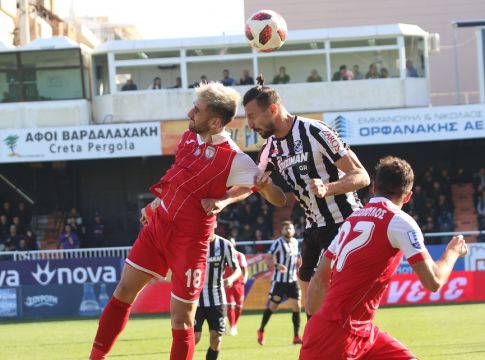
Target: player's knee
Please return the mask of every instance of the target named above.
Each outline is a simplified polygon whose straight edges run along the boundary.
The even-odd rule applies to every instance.
[[[215,331],[211,331],[210,338],[210,347],[215,351],[221,350],[220,349],[222,342],[222,335]]]
[[[120,281],[120,282],[117,286],[113,294],[118,300],[131,304],[133,302],[137,295],[138,291],[128,284],[126,282]]]
[[[195,344],[198,344],[201,338],[201,332],[195,332],[194,334],[195,340]]]

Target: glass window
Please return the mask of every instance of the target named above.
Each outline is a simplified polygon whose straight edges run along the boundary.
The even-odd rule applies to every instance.
[[[93,82],[95,90],[95,95],[102,95],[110,93],[109,78],[108,64],[107,55],[105,54],[103,55],[99,55],[93,56],[92,64],[93,68],[93,73],[94,75]]]
[[[16,53],[10,53],[6,54],[0,54],[0,70],[6,70],[15,69],[17,68],[17,64]]]
[[[82,90],[83,84],[81,80],[81,69],[48,69],[44,70],[36,70],[36,77],[35,88],[32,89],[32,96],[37,95],[38,100],[49,100],[72,99],[78,99],[83,98],[83,92]],[[26,94],[26,98],[28,98],[27,93]]]
[[[20,74],[16,71],[0,71],[0,102],[13,102],[21,100],[20,87]]]
[[[115,60],[131,60],[156,59],[167,58],[180,57],[180,50],[171,50],[169,51],[143,51],[127,53],[119,53],[115,54]]]
[[[116,83],[118,91],[121,90],[128,80],[129,79],[133,80],[133,85],[129,83],[129,89],[134,90],[154,90],[172,88],[176,87],[177,77],[180,77],[180,68],[179,64],[164,64],[166,65],[150,66],[144,66],[116,67]],[[132,86],[136,84],[136,89]],[[156,80],[158,77],[160,81]]]
[[[317,54],[315,55],[309,55],[281,57],[266,57],[258,59],[259,71],[264,77],[267,84],[300,83],[307,82],[312,73],[317,73],[313,76],[318,83],[318,77],[320,77],[322,81],[327,81],[326,76],[326,59],[324,54]]]
[[[356,39],[350,40],[330,41],[330,48],[338,48],[359,47],[377,46],[388,45],[397,45],[397,38],[370,38],[368,39]]]
[[[24,68],[30,67],[31,68],[54,67],[80,66],[80,49],[73,49],[71,50],[54,50],[46,51],[24,52],[21,53],[21,63]]]
[[[289,44],[287,43],[282,46],[278,51],[290,51],[307,50],[311,50],[324,49],[324,42],[312,41],[306,41],[308,42],[300,43],[293,43]]]
[[[384,51],[374,51],[351,53],[331,54],[331,63],[332,81],[344,80],[353,79],[351,80],[371,79],[393,77],[399,77],[399,55],[398,50],[388,50]]]
[[[410,36],[406,36],[405,39],[406,66],[406,77],[424,77],[425,75],[424,45],[424,40],[422,37]]]

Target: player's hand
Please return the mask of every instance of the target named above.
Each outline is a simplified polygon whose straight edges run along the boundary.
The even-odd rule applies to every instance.
[[[146,212],[144,208],[142,208],[141,211],[141,215],[140,220],[141,224],[145,226],[146,225],[148,224],[148,219],[146,215]]]
[[[468,249],[464,238],[463,235],[456,235],[458,236],[453,236],[447,246],[447,250],[451,250],[456,252],[458,255],[458,257],[462,257],[466,255],[468,251]]]
[[[225,202],[221,199],[202,199],[201,202],[202,207],[204,211],[209,216],[215,215],[222,211],[222,209],[226,206]]]
[[[269,172],[261,172],[258,174],[254,176],[253,183],[257,190],[259,191],[264,189],[272,184],[272,180],[270,176],[271,172],[267,171]]]
[[[223,280],[224,286],[225,288],[229,288],[233,286],[233,281],[229,278],[227,278]]]
[[[318,179],[310,179],[306,181],[308,186],[309,191],[310,191],[320,198],[324,198],[326,195],[328,191],[327,186],[322,180],[317,178]]]
[[[277,266],[277,270],[282,273],[286,273],[287,271],[287,267],[285,265],[279,264]]]

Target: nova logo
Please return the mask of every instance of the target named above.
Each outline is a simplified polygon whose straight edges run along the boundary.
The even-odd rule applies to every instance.
[[[57,305],[58,303],[58,298],[57,296],[49,295],[36,295],[34,296],[27,296],[25,300],[25,305],[28,307],[33,307],[35,308],[44,306],[49,307],[53,307]]]
[[[100,282],[111,283],[116,283],[116,269],[112,266],[104,266],[90,267],[92,266],[71,268],[65,267],[60,267],[56,269],[50,270],[50,264],[48,261],[43,269],[38,263],[37,266],[37,270],[31,274],[37,282],[42,285],[46,285],[51,283],[53,279],[55,284],[83,284],[87,282],[96,283]]]
[[[7,286],[16,287],[20,285],[20,280],[19,273],[15,270],[0,270],[0,287],[5,286]]]

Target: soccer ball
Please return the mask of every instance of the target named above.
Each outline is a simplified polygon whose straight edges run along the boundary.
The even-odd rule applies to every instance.
[[[285,41],[287,36],[287,26],[283,17],[277,13],[271,10],[260,10],[249,17],[246,23],[245,32],[246,37],[249,41],[251,47],[260,52],[270,52],[279,49]]]

